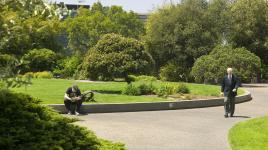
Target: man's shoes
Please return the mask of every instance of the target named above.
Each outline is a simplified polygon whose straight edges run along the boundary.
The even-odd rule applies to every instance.
[[[224,117],[227,118],[228,116],[228,114],[225,114]]]
[[[76,110],[75,115],[80,115],[80,112],[79,114]]]
[[[230,117],[233,117],[233,114],[231,114]]]
[[[69,112],[66,114],[71,115],[71,111],[67,111]]]

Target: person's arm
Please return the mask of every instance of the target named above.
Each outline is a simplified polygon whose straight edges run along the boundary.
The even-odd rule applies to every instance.
[[[240,87],[240,82],[237,77],[234,77],[235,85],[234,90],[233,88],[233,92],[237,92],[239,85]]]
[[[69,96],[69,95],[71,92],[71,88],[68,88],[65,93],[64,98],[64,99],[71,100],[72,100]]]
[[[222,96],[224,91],[225,85],[225,77],[224,77],[221,84],[221,94]]]
[[[64,99],[71,100],[71,98],[67,95],[69,94],[65,93],[64,98]]]
[[[235,82],[236,82],[235,86],[234,90],[235,88],[235,91],[237,91],[240,85],[240,81],[236,76],[235,78]]]

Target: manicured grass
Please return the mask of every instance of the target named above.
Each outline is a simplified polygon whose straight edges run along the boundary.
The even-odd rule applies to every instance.
[[[25,89],[24,87],[16,88],[11,89],[16,92],[20,92],[29,94],[34,97],[41,99],[43,104],[59,104],[63,103],[63,97],[66,90],[69,87],[74,83],[77,83],[81,91],[92,90],[96,90],[100,92],[94,95],[97,101],[97,103],[118,103],[141,102],[154,102],[171,100],[173,99],[168,99],[160,97],[152,96],[129,96],[120,94],[123,89],[127,84],[124,82],[107,82],[103,83],[99,82],[89,83],[81,82],[77,82],[73,80],[57,79],[32,79],[33,84],[29,86]],[[193,95],[212,96],[219,96],[219,91],[221,87],[213,85],[191,84],[186,83]],[[162,82],[158,81],[153,83],[156,87],[160,87],[162,85],[168,82]],[[170,82],[168,84],[179,84],[174,82]],[[139,84],[138,82],[133,84]],[[240,95],[241,93],[244,91],[240,91]]]
[[[239,123],[232,128],[229,132],[229,143],[231,144],[232,150],[268,150],[268,116],[260,118],[258,118]]]
[[[16,88],[12,89],[13,91],[25,93],[29,94],[34,97],[40,98],[44,104],[59,104],[63,103],[63,97],[66,90],[69,87],[74,83],[77,83],[82,92],[88,90],[97,90],[108,91],[112,93],[119,93],[123,89],[126,84],[127,83],[121,82],[116,82],[94,83],[87,83],[75,82],[74,80],[54,79],[34,79],[32,80],[33,84],[26,88],[26,91],[24,87]],[[131,96],[116,94],[101,94],[97,93],[96,95],[95,93],[95,98],[97,101],[97,103],[108,103],[141,102],[146,102],[163,101],[167,99],[157,97],[139,96]]]

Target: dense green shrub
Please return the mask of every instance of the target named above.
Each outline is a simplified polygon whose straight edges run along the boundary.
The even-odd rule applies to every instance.
[[[136,81],[145,81],[152,82],[157,81],[157,78],[153,76],[152,76],[140,75],[142,76],[138,76],[136,77]]]
[[[190,93],[190,91],[186,84],[182,83],[181,83],[176,87],[175,92],[177,93],[186,94]]]
[[[261,78],[264,79],[268,79],[268,65],[266,65],[263,63],[262,62],[261,71]]]
[[[11,55],[5,54],[1,54],[0,52],[0,67],[5,67],[9,65],[7,64],[13,63],[17,61],[15,57]]]
[[[241,78],[243,82],[248,82],[252,78],[257,76],[261,71],[261,62],[260,58],[246,49],[244,48],[233,48],[229,46],[218,46],[208,55],[203,56],[198,59],[197,60],[194,65],[191,73],[194,77],[197,82],[203,82],[213,80],[217,82],[226,74],[226,70],[229,66],[230,67],[234,69],[234,74]]]
[[[159,87],[154,86],[153,82],[137,82],[129,84],[123,89],[122,94],[129,95],[133,95],[137,96],[142,95],[149,95],[158,94],[156,95],[165,97],[169,95],[180,93],[181,94],[186,94],[190,93],[190,91],[186,84],[181,83],[179,84],[174,85],[172,84],[166,84],[162,85]]]
[[[137,96],[142,94],[141,93],[141,92],[139,88],[131,83],[129,84],[123,89],[122,94],[129,95]]]
[[[26,77],[35,78],[35,73],[33,72],[28,72],[24,74],[23,77],[28,78]]]
[[[180,93],[181,94],[186,94],[190,93],[190,91],[188,87],[187,88],[186,84],[181,83],[177,85],[165,84],[166,85],[161,85],[159,89],[156,90],[156,94],[159,96],[161,96],[165,97],[169,95]]]
[[[152,82],[157,81],[157,78],[153,76],[142,75],[138,76],[132,75],[128,75],[128,79],[129,77],[131,81],[141,81]]]
[[[23,72],[27,72],[32,71],[32,72],[43,71],[52,71],[56,64],[57,59],[58,57],[56,53],[51,50],[47,49],[35,49],[31,50],[22,57],[23,63]]]
[[[181,81],[187,81],[188,75],[189,73],[189,69],[184,68],[174,62],[171,62],[166,65],[162,67],[161,66],[160,73],[160,79],[164,81],[174,81],[172,82]]]
[[[141,95],[150,95],[155,93],[156,88],[153,84],[152,82],[149,84],[143,83],[138,86],[138,88],[140,92]]]
[[[34,73],[34,77],[37,78],[49,79],[53,78],[53,74],[52,73],[47,71],[42,71],[44,72],[38,72]]]
[[[126,79],[125,77],[126,82],[129,83],[137,81],[136,80],[136,76],[134,75],[128,75]]]
[[[167,84],[163,85],[161,85],[159,89],[157,89],[156,93],[158,96],[162,96],[165,97],[169,95],[174,94],[175,87],[171,85]]]
[[[22,77],[26,78],[30,78],[28,77],[33,78],[38,78],[49,79],[53,78],[53,74],[51,72],[47,71],[42,71],[44,72],[29,72],[25,73]]]
[[[145,50],[143,43],[133,38],[127,38],[117,34],[107,34],[101,37],[101,38],[95,46],[89,50],[83,61],[80,74],[82,79],[83,78],[95,80],[100,79],[107,80],[111,80],[115,78],[127,78],[127,74],[139,74],[146,73],[150,72],[152,65],[153,61],[150,55]]]
[[[136,95],[134,96],[143,95],[150,95],[155,94],[156,88],[151,81],[151,83],[142,83],[136,82],[138,83],[131,83],[129,84],[123,89],[122,94],[129,95]]]
[[[30,96],[18,93],[12,93],[7,90],[0,90],[0,145],[1,149],[9,150],[13,149],[24,150],[49,149],[59,149],[69,150],[73,149],[88,150],[94,150],[110,148],[117,149],[124,149],[123,144],[113,144],[107,141],[98,139],[92,132],[80,127],[70,123],[74,121],[73,119],[65,118],[61,116],[46,106],[40,105],[38,100],[31,98]]]
[[[66,78],[71,77],[75,77],[75,74],[78,69],[78,67],[81,63],[81,58],[75,55],[74,56],[68,57],[64,59],[58,61],[57,63],[57,67],[53,70],[53,74],[58,75],[61,77]]]

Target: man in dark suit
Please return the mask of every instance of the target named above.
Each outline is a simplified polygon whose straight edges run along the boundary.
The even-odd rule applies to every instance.
[[[236,76],[233,75],[233,70],[232,68],[228,68],[227,70],[227,74],[223,79],[221,87],[221,94],[224,95],[224,100],[225,118],[229,117],[228,116],[228,112],[230,115],[230,117],[234,117],[233,116],[235,109],[235,96],[236,98],[238,88],[240,84],[239,81]]]

